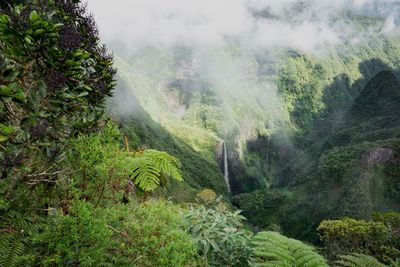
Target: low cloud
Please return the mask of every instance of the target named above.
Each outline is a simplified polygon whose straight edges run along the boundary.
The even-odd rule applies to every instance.
[[[232,128],[230,117],[243,116],[257,119],[252,126],[254,130],[261,123],[287,120],[287,115],[281,110],[282,102],[275,86],[270,78],[274,73],[279,52],[283,49],[291,49],[319,56],[324,54],[334,46],[342,43],[355,44],[378,34],[392,34],[398,31],[399,0],[211,0],[88,0],[89,11],[94,13],[103,41],[127,62],[132,65],[125,75],[131,75],[128,87],[134,91],[142,105],[153,111],[152,118],[160,121],[165,112],[149,98],[149,90],[154,90],[160,99],[168,93],[170,81],[177,80],[184,90],[198,89],[204,86],[214,91],[220,101],[227,124],[226,128]],[[356,14],[381,17],[381,26],[373,25],[361,33],[352,20],[347,18],[349,11]],[[115,103],[119,103],[121,113],[130,114],[132,102],[128,97],[116,95]],[[242,115],[243,106],[251,110],[248,114]],[[238,134],[247,139],[249,132]],[[176,113],[181,114],[182,106]],[[239,130],[241,122],[237,122]]]
[[[379,5],[377,1],[367,0],[311,0],[307,1],[289,0],[205,0],[198,1],[174,0],[163,1],[156,0],[88,0],[89,9],[93,12],[100,27],[102,37],[108,44],[119,43],[129,50],[136,51],[149,46],[161,48],[168,48],[182,44],[193,47],[206,46],[212,46],[224,44],[226,38],[235,38],[246,44],[264,48],[279,47],[286,47],[303,50],[305,52],[315,52],[328,45],[333,45],[353,36],[354,32],[349,31],[349,25],[336,25],[333,21],[345,8],[361,12],[370,12],[375,11],[375,15],[387,16],[388,20],[383,30],[385,34],[396,29],[396,22],[392,18],[392,10],[386,10]],[[379,2],[394,4],[399,1],[384,0]],[[267,16],[257,16],[257,14],[267,14]],[[348,30],[351,34],[343,34]]]

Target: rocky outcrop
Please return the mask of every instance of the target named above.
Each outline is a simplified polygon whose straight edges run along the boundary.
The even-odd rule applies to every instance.
[[[376,148],[374,149],[373,149],[363,156],[362,162],[368,168],[376,166],[376,165],[388,162],[393,159],[394,155],[394,153],[393,149],[387,148]]]

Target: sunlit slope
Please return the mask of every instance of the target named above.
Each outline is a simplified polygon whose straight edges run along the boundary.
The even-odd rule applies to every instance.
[[[221,143],[226,140],[228,147],[228,153],[233,166],[239,164],[239,160],[244,160],[244,152],[246,148],[246,140],[255,139],[259,136],[269,136],[278,123],[282,128],[287,120],[281,104],[283,103],[278,96],[271,76],[259,73],[259,63],[255,59],[251,62],[243,59],[230,48],[214,50],[212,57],[201,63],[182,47],[172,54],[151,49],[133,57],[129,60],[116,57],[116,64],[119,76],[119,87],[114,97],[110,100],[109,109],[111,113],[124,119],[124,126],[131,125],[131,129],[136,128],[137,135],[142,137],[148,145],[174,153],[174,142],[166,141],[164,145],[159,144],[160,135],[168,135],[182,142],[195,153],[195,157],[206,158],[207,162],[199,162],[187,164],[183,164],[183,168],[192,168],[189,175],[198,180],[214,180],[212,183],[196,183],[198,185],[211,187],[218,191],[226,191],[220,186],[221,164]],[[175,156],[187,159],[185,152],[175,151]],[[213,171],[201,171],[210,167]],[[163,130],[154,130],[154,125]],[[212,66],[216,70],[210,70],[207,66]],[[153,128],[154,132],[149,132],[147,128]]]
[[[124,70],[120,64],[119,67],[119,84],[114,96],[108,100],[108,111],[110,115],[121,123],[122,127],[130,142],[136,148],[145,147],[158,149],[167,151],[178,158],[182,164],[182,169],[185,183],[181,184],[175,184],[168,189],[172,194],[176,200],[186,201],[194,198],[195,194],[202,188],[212,188],[217,192],[225,194],[227,190],[217,157],[217,148],[221,141],[214,133],[208,130],[186,125],[176,120],[166,119],[159,121],[155,121],[143,107],[135,94],[141,94],[134,89],[144,87],[139,77],[135,77],[135,72]]]
[[[323,138],[337,125],[369,79],[382,70],[399,68],[400,62],[400,41],[395,37],[378,36],[368,41],[361,41],[355,45],[343,45],[329,49],[324,55],[317,56],[293,51],[267,51],[255,53],[234,44],[201,52],[185,47],[178,47],[174,50],[163,51],[159,49],[149,48],[133,55],[115,57],[119,75],[129,93],[134,95],[139,102],[135,105],[126,104],[125,97],[116,99],[120,114],[127,115],[135,114],[135,106],[141,106],[153,120],[165,128],[170,134],[183,140],[196,152],[220,164],[221,160],[218,156],[219,145],[223,140],[227,141],[231,176],[236,193],[265,187],[272,183],[284,183],[291,177],[278,175],[284,166],[301,151]]]
[[[280,111],[282,100],[278,97],[271,73],[260,73],[260,69],[264,63],[258,62],[256,56],[246,55],[250,51],[243,51],[238,47],[233,45],[228,47],[212,48],[203,54],[184,47],[177,48],[173,51],[163,51],[155,49],[149,49],[136,54],[129,59],[118,57],[116,61],[120,75],[124,80],[129,81],[130,87],[135,94],[143,108],[155,120],[163,124],[168,124],[167,120],[179,121],[191,126],[212,131],[220,137],[232,139],[236,146],[240,140],[233,140],[238,137],[242,141],[254,136],[257,131],[265,133],[268,128],[272,128],[274,124],[267,125],[267,121],[278,120],[284,121],[284,112]],[[273,70],[275,62],[272,61],[269,67]]]

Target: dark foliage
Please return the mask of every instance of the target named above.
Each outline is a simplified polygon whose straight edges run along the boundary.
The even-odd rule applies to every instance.
[[[0,235],[18,228],[18,224],[23,218],[27,219],[44,214],[48,208],[70,193],[60,188],[66,185],[74,171],[68,166],[67,157],[69,140],[81,133],[97,130],[103,119],[105,98],[111,95],[114,87],[114,77],[115,71],[112,66],[112,57],[99,42],[98,31],[92,16],[87,15],[86,8],[74,0],[26,0],[24,1],[0,1],[0,8],[0,222]],[[24,226],[22,232],[12,231],[13,241],[21,249],[30,247],[23,235]],[[18,219],[6,219],[15,213]],[[68,203],[58,203],[67,210]],[[18,261],[15,266],[26,266]],[[14,240],[23,240],[17,244]]]

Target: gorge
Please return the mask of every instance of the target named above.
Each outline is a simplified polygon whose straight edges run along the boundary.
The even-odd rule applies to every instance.
[[[122,124],[130,120],[141,123],[146,129],[136,126],[128,131],[136,132],[132,137],[149,146],[168,151],[186,163],[191,152],[151,141],[162,138],[166,130],[175,140],[205,159],[201,167],[196,159],[196,168],[184,170],[184,177],[188,184],[196,189],[209,188],[225,196],[240,209],[250,222],[262,227],[274,224],[280,225],[285,233],[312,241],[317,239],[315,228],[322,219],[346,217],[367,218],[376,210],[397,210],[396,196],[384,192],[398,183],[370,168],[363,173],[381,184],[380,191],[372,193],[374,185],[364,185],[357,179],[359,168],[356,163],[357,159],[377,146],[395,150],[398,135],[395,114],[388,115],[383,107],[366,121],[356,120],[358,124],[348,124],[348,118],[352,118],[354,108],[368,98],[366,91],[377,90],[373,94],[378,96],[384,79],[378,78],[382,71],[391,72],[396,78],[386,80],[396,88],[399,75],[399,39],[392,16],[398,9],[398,4],[394,2],[379,5],[386,6],[371,14],[375,2],[347,4],[338,1],[328,13],[326,8],[327,2],[306,1],[301,5],[294,0],[286,5],[276,6],[270,3],[257,5],[253,3],[243,6],[235,2],[235,7],[246,12],[249,17],[239,17],[244,24],[255,23],[257,31],[232,32],[232,38],[221,37],[219,32],[212,32],[220,39],[207,43],[196,43],[187,32],[192,24],[179,24],[186,21],[180,9],[173,20],[188,39],[181,43],[172,33],[168,39],[141,39],[137,51],[126,49],[124,41],[105,32],[118,55],[117,65],[120,83],[110,109],[117,117],[123,117]],[[316,29],[314,41],[305,44],[305,36],[291,44],[275,36],[273,30],[282,29],[291,37],[308,26]],[[253,199],[255,195],[262,199],[276,199],[274,211]],[[271,35],[271,40],[263,43],[258,39],[263,29]],[[337,132],[348,132],[350,136],[355,135],[359,138],[348,146],[345,139],[350,137]],[[222,159],[215,148],[223,135]],[[369,115],[369,110],[377,108],[376,104],[366,102],[364,108]],[[200,9],[204,16],[212,20],[215,14]],[[131,105],[140,106],[141,112],[126,110]],[[166,18],[155,18],[155,23],[171,23]],[[385,125],[379,133],[374,131],[375,124]],[[384,97],[388,104],[398,99],[394,97]],[[395,26],[390,33],[387,27],[392,21]],[[151,11],[153,6],[149,3],[143,12]],[[393,122],[385,124],[384,117],[390,117]],[[333,208],[341,198],[341,208]],[[141,16],[131,22],[141,23]],[[277,49],[283,41],[285,49]],[[220,16],[229,14],[221,10]],[[360,201],[351,200],[357,195]],[[378,168],[388,168],[385,163]],[[133,98],[133,105],[126,102]],[[138,35],[131,33],[132,40]],[[124,92],[120,99],[118,91]],[[100,26],[103,18],[99,15]]]
[[[89,0],[1,0],[0,5],[0,267],[39,266],[140,266],[147,267],[238,266],[313,266],[398,267],[400,263],[400,2],[396,0],[122,0],[115,1]]]

